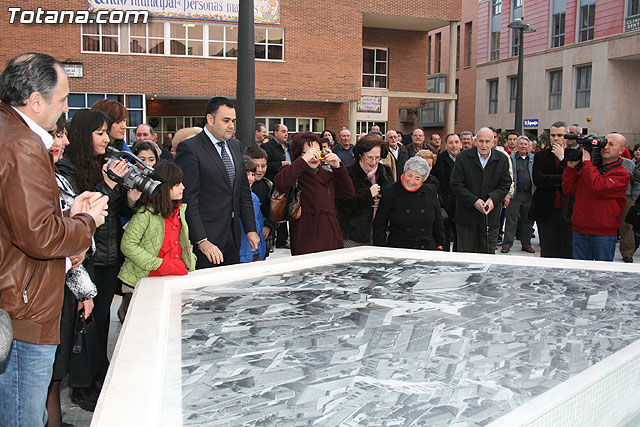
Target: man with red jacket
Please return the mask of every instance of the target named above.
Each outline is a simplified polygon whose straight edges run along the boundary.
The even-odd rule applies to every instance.
[[[573,232],[573,259],[613,261],[617,237],[617,231],[620,225],[621,218],[626,202],[626,191],[630,178],[628,171],[622,165],[621,156],[624,150],[624,139],[621,134],[613,133],[606,136],[607,144],[601,151],[603,162],[602,166],[596,167],[592,162],[590,153],[583,149],[582,166],[580,172],[575,169],[580,161],[569,161],[563,173],[562,190],[565,195],[575,195],[575,203],[572,216]]]

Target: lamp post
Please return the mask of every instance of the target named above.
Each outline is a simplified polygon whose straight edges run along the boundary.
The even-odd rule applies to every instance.
[[[236,104],[237,115],[236,136],[242,143],[245,148],[251,145],[255,145],[254,139],[255,117],[255,56],[254,33],[254,0],[240,0],[239,5],[238,46]]]
[[[518,69],[516,98],[515,121],[514,130],[520,135],[522,135],[523,125],[523,66],[524,44],[523,32],[535,32],[536,30],[522,19],[521,18],[517,18],[508,25],[508,27],[518,32],[519,47],[518,48]]]

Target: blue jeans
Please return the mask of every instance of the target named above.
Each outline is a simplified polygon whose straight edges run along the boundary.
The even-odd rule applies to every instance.
[[[612,261],[614,257],[617,239],[617,236],[605,236],[588,234],[584,234],[573,230],[573,258],[581,260]]]
[[[52,377],[52,369],[57,345],[39,345],[13,340],[11,349],[7,358],[0,366],[0,426],[7,427],[34,426],[45,426],[47,419],[45,406],[48,387]]]

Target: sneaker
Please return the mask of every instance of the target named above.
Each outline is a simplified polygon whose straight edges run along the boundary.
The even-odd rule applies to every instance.
[[[634,262],[632,257],[623,257],[623,261],[626,263],[632,263]]]

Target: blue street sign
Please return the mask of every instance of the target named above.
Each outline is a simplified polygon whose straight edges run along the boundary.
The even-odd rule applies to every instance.
[[[525,119],[524,122],[524,127],[538,127],[539,121],[538,119]]]

